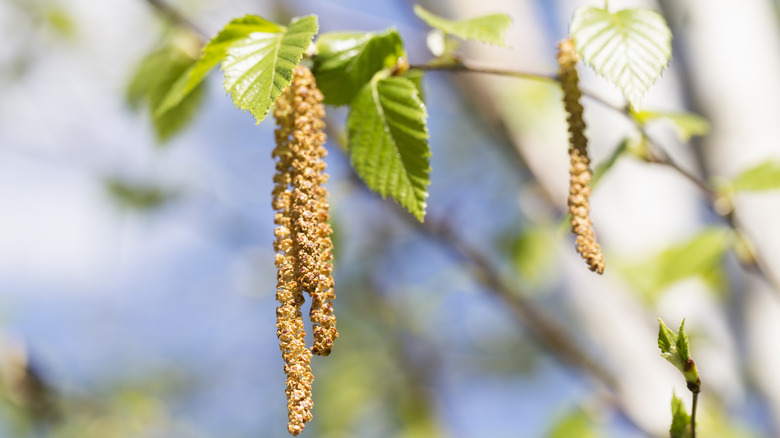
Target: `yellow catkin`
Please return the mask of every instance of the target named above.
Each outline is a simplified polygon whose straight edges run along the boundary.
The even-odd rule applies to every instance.
[[[301,65],[294,70],[291,84],[278,99],[274,113],[277,121],[276,146],[273,155],[277,158],[273,204],[276,214],[275,246],[278,275],[277,298],[280,304],[277,310],[277,329],[287,377],[287,395],[289,416],[288,431],[293,435],[299,434],[312,417],[311,383],[313,379],[309,362],[312,354],[328,355],[337,336],[331,301],[336,297],[333,290],[331,228],[328,224],[328,193],[323,184],[328,181],[323,159],[326,154],[325,147],[323,96],[317,88],[311,72]],[[306,347],[301,307],[304,302],[304,292],[312,298],[310,317],[313,324],[314,345],[311,351]]]
[[[563,90],[563,97],[569,128],[569,152],[571,164],[570,171],[570,184],[568,200],[568,207],[571,218],[571,228],[576,237],[575,243],[578,252],[586,262],[590,270],[602,274],[605,266],[602,253],[596,239],[591,220],[589,198],[591,193],[590,184],[592,177],[587,149],[587,138],[585,134],[585,123],[583,117],[583,108],[580,102],[581,94],[576,66],[579,58],[571,38],[559,42],[558,52],[559,76]]]

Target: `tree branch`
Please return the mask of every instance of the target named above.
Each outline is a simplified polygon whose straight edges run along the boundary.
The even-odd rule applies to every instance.
[[[163,17],[175,25],[189,29],[200,36],[205,44],[208,39],[208,35],[175,8],[169,5],[162,0],[144,0]]]

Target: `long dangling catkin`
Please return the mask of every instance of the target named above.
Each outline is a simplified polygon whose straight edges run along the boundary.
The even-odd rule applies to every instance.
[[[288,430],[292,435],[298,435],[312,416],[311,384],[313,380],[310,363],[312,354],[329,355],[334,340],[338,337],[331,302],[334,298],[331,261],[331,229],[327,222],[329,206],[326,189],[322,186],[327,180],[323,158],[326,154],[322,102],[323,96],[317,88],[311,73],[307,68],[300,66],[294,70],[291,85],[279,96],[274,113],[278,126],[275,133],[276,147],[272,155],[277,158],[273,202],[276,227],[275,234],[276,265],[278,270],[277,300],[281,303],[277,310],[277,332],[285,365],[284,369],[287,376]],[[311,352],[305,345],[305,333],[301,310],[304,300],[304,292],[312,297],[310,317],[314,327],[314,346]]]
[[[590,270],[602,274],[605,266],[602,253],[596,239],[590,216],[589,197],[591,193],[590,184],[592,177],[587,149],[587,139],[585,135],[585,123],[583,117],[583,108],[580,102],[581,94],[576,66],[579,58],[571,38],[559,42],[558,47],[559,76],[563,90],[563,97],[569,128],[569,152],[571,164],[570,171],[570,184],[568,200],[568,207],[571,218],[572,232],[577,236],[575,241],[577,251],[586,262]]]

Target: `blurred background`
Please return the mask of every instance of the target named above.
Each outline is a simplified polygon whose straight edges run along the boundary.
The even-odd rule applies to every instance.
[[[759,437],[780,435],[780,226],[780,196],[772,191],[735,195],[733,215],[675,170],[623,153],[601,180],[592,197],[593,221],[607,259],[605,276],[592,275],[578,257],[564,221],[568,179],[565,117],[556,84],[459,73],[429,72],[423,82],[428,109],[433,170],[427,221],[422,226],[391,203],[369,193],[353,175],[340,144],[346,110],[330,108],[329,163],[339,338],[329,358],[314,357],[314,416],[301,437],[668,437],[673,390],[690,409],[690,397],[680,374],[660,356],[656,343],[658,316],[674,327],[684,318],[703,383],[699,410],[700,436]],[[258,124],[234,108],[214,72],[193,107],[192,122],[170,121],[181,131],[155,129],[135,78],[149,56],[168,46],[192,47],[196,39],[151,0],[0,0],[0,311],[0,437],[285,437],[287,420],[282,363],[275,332],[273,214],[271,209],[273,121]],[[715,184],[768,160],[780,160],[776,129],[780,114],[780,2],[654,1],[612,0],[611,9],[642,6],[662,11],[674,33],[672,64],[645,99],[647,109],[694,112],[710,120],[710,134],[686,142],[664,121],[647,129],[681,168]],[[321,32],[400,30],[412,65],[428,62],[427,26],[412,13],[413,2],[400,0],[168,0],[168,4],[210,36],[231,19],[250,13],[283,23],[294,15],[318,14]],[[467,18],[500,11],[513,17],[507,49],[464,43],[463,58],[510,69],[555,74],[555,43],[566,36],[569,18],[578,6],[604,4],[587,0],[427,0],[420,4],[446,18]],[[592,100],[585,101],[592,156],[597,167],[640,136],[623,115]],[[620,93],[582,67],[583,87],[620,107]]]

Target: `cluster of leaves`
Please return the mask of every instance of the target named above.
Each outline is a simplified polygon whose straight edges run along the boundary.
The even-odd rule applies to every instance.
[[[310,46],[318,30],[316,16],[296,17],[286,27],[251,14],[230,22],[194,56],[173,39],[141,64],[128,96],[131,103],[148,101],[159,138],[165,140],[189,121],[200,99],[202,82],[212,68],[220,64],[224,74],[224,86],[238,108],[251,113],[258,123],[263,120],[281,92],[290,82],[292,71],[306,55],[313,55],[312,70],[328,104],[336,106],[349,105],[347,128],[349,152],[354,169],[371,189],[385,197],[389,196],[420,220],[424,218],[430,180],[430,152],[426,119],[427,115],[420,84],[422,72],[409,69],[402,38],[396,30],[361,33],[340,32],[318,35],[311,51]],[[659,14],[641,9],[611,13],[604,9],[588,7],[578,10],[572,23],[572,31],[584,60],[608,79],[620,86],[633,106],[637,107],[641,97],[668,63],[670,52],[668,28]],[[505,47],[504,35],[512,22],[507,15],[497,14],[465,20],[446,20],[416,5],[415,13],[434,29],[428,43],[437,57],[430,64],[457,63],[458,39],[472,40]]]
[[[421,91],[421,71],[409,71],[401,36],[395,29],[377,33],[331,33],[319,35],[314,46],[312,69],[328,104],[336,106],[348,105],[350,109],[347,125],[350,159],[356,171],[370,188],[383,196],[390,196],[420,220],[424,218],[430,180],[430,152],[426,119],[427,115]],[[225,79],[224,86],[238,108],[250,112],[258,123],[264,119],[283,89],[289,85],[293,69],[301,62],[318,30],[316,16],[296,17],[286,27],[252,15],[232,20],[203,47],[198,57],[184,57],[170,44],[149,56],[142,64],[130,89],[129,100],[132,104],[148,99],[159,138],[163,140],[182,126],[178,122],[188,119],[198,100],[203,81],[212,68],[221,63]],[[496,32],[496,20],[507,22],[500,27],[506,29],[509,19],[504,15],[460,22],[444,20],[418,8],[417,12],[448,34],[501,44],[503,30]],[[165,72],[154,76],[147,73],[152,70]]]

